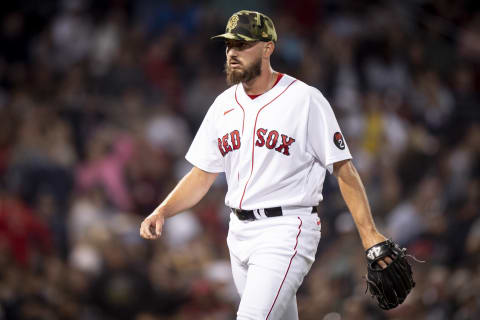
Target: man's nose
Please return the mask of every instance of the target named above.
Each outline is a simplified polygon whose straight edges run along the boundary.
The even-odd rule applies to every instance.
[[[226,49],[226,53],[227,57],[236,57],[237,55],[237,51],[236,49],[231,47],[227,47]]]

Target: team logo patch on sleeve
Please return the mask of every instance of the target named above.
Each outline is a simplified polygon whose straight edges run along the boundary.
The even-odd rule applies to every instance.
[[[345,149],[345,144],[344,139],[341,133],[339,132],[335,132],[333,138],[334,143],[338,149],[343,150]]]

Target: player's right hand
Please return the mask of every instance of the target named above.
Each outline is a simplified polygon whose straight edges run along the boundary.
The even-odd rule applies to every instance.
[[[141,224],[140,229],[140,234],[143,238],[148,239],[156,239],[160,237],[162,232],[163,225],[165,221],[164,215],[157,212],[154,212],[146,218],[144,220]]]

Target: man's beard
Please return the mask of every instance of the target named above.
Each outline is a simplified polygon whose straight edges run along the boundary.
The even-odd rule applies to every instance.
[[[261,71],[261,58],[257,59],[259,60],[254,61],[251,65],[246,67],[242,70],[243,69],[233,69],[228,66],[228,63],[225,63],[225,67],[226,79],[227,83],[229,86],[243,82],[248,82],[254,79],[260,75]]]

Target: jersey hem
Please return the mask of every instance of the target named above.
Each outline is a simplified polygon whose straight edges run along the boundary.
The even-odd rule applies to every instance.
[[[353,157],[349,154],[350,155],[346,155],[329,158],[325,166],[328,170],[331,175],[333,172],[333,164],[340,161],[353,159],[351,158]]]
[[[219,169],[206,166],[205,166],[202,164],[200,164],[200,165],[191,159],[189,159],[186,155],[185,158],[189,163],[198,168],[204,171],[211,173],[221,173],[225,171],[223,169]]]

